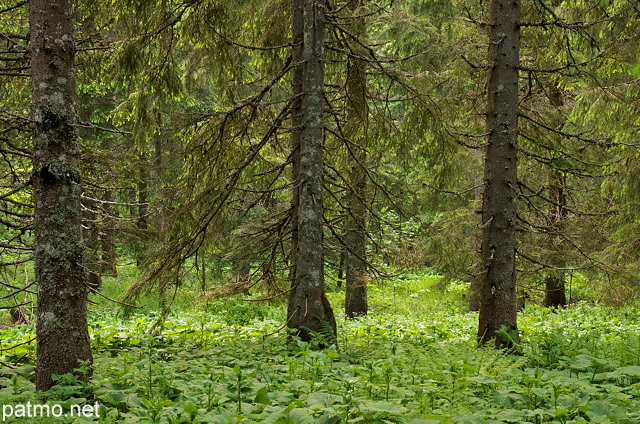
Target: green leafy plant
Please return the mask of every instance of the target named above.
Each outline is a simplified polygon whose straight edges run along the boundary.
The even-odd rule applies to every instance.
[[[63,375],[47,396],[65,403],[99,401],[102,422],[161,423],[315,423],[492,422],[519,423],[634,422],[640,418],[640,368],[638,349],[640,313],[632,308],[614,309],[585,303],[555,311],[531,305],[519,316],[520,354],[475,346],[477,315],[435,301],[439,295],[448,296],[447,291],[435,287],[442,279],[418,272],[392,283],[378,284],[379,296],[394,297],[397,304],[412,307],[379,311],[355,321],[338,319],[340,345],[320,350],[312,343],[293,341],[286,332],[277,333],[281,320],[255,319],[245,325],[231,324],[215,315],[203,316],[201,308],[166,318],[164,329],[154,337],[147,335],[155,320],[155,314],[139,314],[124,322],[114,315],[104,313],[92,321],[90,330],[95,356],[93,379],[87,383],[77,375]],[[17,403],[35,399],[32,364],[5,371],[0,377],[0,403]],[[1,330],[15,340],[28,340],[32,327],[25,326],[19,334],[12,328]],[[276,314],[261,305],[263,317]]]

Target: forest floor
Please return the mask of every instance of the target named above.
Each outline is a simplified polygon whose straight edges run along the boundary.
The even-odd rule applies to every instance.
[[[8,364],[25,355],[16,368],[2,368],[0,399],[4,422],[197,423],[272,423],[276,424],[369,423],[640,423],[640,310],[632,306],[612,308],[584,302],[556,311],[530,304],[518,315],[522,342],[517,351],[506,352],[475,345],[477,314],[465,312],[466,283],[442,284],[438,276],[420,271],[370,286],[371,314],[356,321],[347,321],[341,312],[343,294],[338,288],[329,294],[339,322],[339,344],[321,351],[311,344],[290,340],[283,329],[285,305],[249,302],[241,298],[213,299],[195,304],[184,301],[166,321],[162,331],[148,334],[158,316],[150,309],[124,320],[103,304],[97,305],[89,318],[96,370],[88,385],[69,375],[60,378],[60,383],[48,393],[49,412],[61,415],[45,417],[28,416],[24,405],[44,405],[34,391],[33,368],[34,342],[22,345],[0,358]],[[0,329],[1,349],[30,339],[35,333],[32,325],[20,325]],[[72,417],[73,405],[98,407],[95,413]]]

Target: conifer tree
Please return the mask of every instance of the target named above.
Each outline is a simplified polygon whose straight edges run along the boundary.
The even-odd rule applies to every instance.
[[[366,227],[367,209],[367,168],[368,108],[366,94],[367,87],[366,80],[366,61],[356,53],[361,51],[356,44],[353,55],[348,58],[346,84],[347,112],[347,129],[350,140],[345,141],[351,145],[349,149],[350,155],[349,184],[347,198],[347,226],[345,238],[346,246],[346,274],[345,315],[350,318],[366,315],[368,311],[366,247],[367,237]],[[347,7],[353,15],[353,33],[359,43],[363,43],[365,39],[365,25],[364,10],[361,6],[365,2],[358,0],[349,0]]]
[[[492,0],[489,4],[490,15],[489,38],[489,67],[487,89],[487,138],[482,215],[482,271],[478,338],[481,344],[494,339],[496,346],[507,347],[517,339],[516,306],[516,209],[518,114],[518,94],[520,31],[521,10],[519,0]],[[503,335],[505,328],[514,335],[511,340]]]
[[[76,129],[76,81],[73,9],[71,0],[50,1],[44,0],[31,0],[30,5],[33,122],[34,129],[33,166],[32,182],[34,191],[35,269],[38,291],[36,385],[38,391],[46,391],[53,386],[52,374],[61,375],[72,372],[81,365],[78,361],[91,362],[92,356],[87,326],[86,306],[87,296],[86,282],[87,274],[83,266],[84,251],[80,212],[81,178],[79,166],[79,150]]]
[[[325,294],[323,243],[323,199],[324,81],[325,1],[321,0],[293,0],[294,18],[291,26],[295,39],[300,39],[298,35],[302,34],[302,45],[293,48],[301,48],[300,59],[294,66],[302,67],[300,83],[300,97],[299,109],[292,112],[299,116],[300,126],[294,129],[294,134],[299,131],[299,142],[294,148],[299,151],[299,161],[293,181],[294,197],[296,212],[293,216],[296,240],[292,244],[294,248],[292,254],[295,265],[288,307],[287,326],[295,330],[298,336],[307,341],[311,340],[314,332],[323,335],[325,339],[322,344],[332,343],[336,337],[336,324],[333,312]]]

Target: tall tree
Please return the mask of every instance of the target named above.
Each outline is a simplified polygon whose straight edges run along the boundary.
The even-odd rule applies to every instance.
[[[347,5],[348,10],[353,13],[352,34],[357,38],[354,42],[352,48],[352,55],[348,58],[346,85],[347,113],[347,133],[350,156],[349,185],[347,193],[347,226],[345,238],[346,246],[346,284],[345,313],[348,318],[364,315],[368,312],[366,247],[367,237],[366,227],[367,211],[366,201],[367,195],[367,134],[368,108],[366,96],[366,62],[360,52],[359,46],[364,43],[365,29],[365,15],[362,8],[363,0],[350,0]]]
[[[544,305],[550,307],[564,307],[567,303],[565,284],[565,273],[561,268],[566,267],[565,251],[567,247],[565,242],[559,234],[564,234],[563,229],[567,219],[567,203],[566,199],[567,177],[560,169],[550,169],[547,186],[547,195],[551,203],[547,212],[549,225],[551,230],[547,240],[550,252],[548,260],[554,267],[547,271],[544,279],[545,289]],[[548,88],[550,105],[557,110],[563,106],[563,93],[555,84],[551,84]],[[556,122],[551,122],[560,132],[567,121],[556,118]]]
[[[81,182],[78,141],[76,131],[76,91],[74,27],[72,0],[52,2],[47,0],[31,0],[30,7],[34,145],[32,181],[34,190],[35,268],[38,291],[36,389],[43,392],[53,386],[52,374],[70,373],[80,365],[78,361],[91,361],[92,357],[87,327],[86,307],[87,293],[85,282],[87,277],[83,264],[83,246],[80,208]]]
[[[482,272],[478,337],[480,344],[494,339],[497,347],[507,347],[517,339],[516,280],[515,260],[516,256],[516,214],[518,107],[519,52],[520,40],[521,6],[519,0],[492,0],[489,5],[490,11],[489,38],[489,66],[487,89],[487,104],[486,119],[488,136],[485,157],[485,186],[483,194],[482,221],[483,232],[481,250],[483,267]],[[504,336],[503,327],[508,328],[514,336],[512,340]]]
[[[293,65],[302,68],[300,108],[292,113],[298,114],[301,126],[294,128],[294,134],[299,131],[299,161],[294,178],[294,196],[297,212],[293,217],[296,239],[293,244],[295,249],[292,253],[295,265],[288,310],[287,326],[291,328],[304,340],[311,340],[314,332],[322,334],[332,343],[336,336],[336,325],[334,315],[325,293],[323,245],[323,198],[324,80],[325,0],[293,0],[294,17],[292,24],[292,32],[295,36],[303,34],[302,43],[301,60]]]

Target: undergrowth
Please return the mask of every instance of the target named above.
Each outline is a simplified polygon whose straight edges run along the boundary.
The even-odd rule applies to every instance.
[[[356,321],[346,321],[339,312],[339,346],[323,350],[290,337],[280,328],[283,322],[282,305],[268,306],[240,300],[217,301],[169,317],[161,334],[147,334],[157,317],[150,313],[137,315],[124,322],[114,314],[93,313],[90,330],[95,357],[94,378],[87,384],[70,375],[60,377],[59,385],[47,394],[49,403],[58,403],[69,409],[72,404],[100,403],[100,416],[92,421],[104,423],[287,423],[291,424],[354,423],[640,423],[640,314],[633,308],[615,309],[583,303],[559,311],[530,305],[520,315],[521,349],[510,354],[475,344],[477,314],[463,312],[460,299],[467,287],[463,283],[444,284],[433,274],[415,274],[371,289],[372,314]],[[33,382],[33,343],[27,343],[10,352],[2,351],[2,361],[10,363],[22,358],[17,368],[2,370],[0,401],[3,405],[38,401]],[[29,340],[34,335],[31,325],[2,329],[1,348]],[[55,422],[93,422],[89,419],[60,418]],[[329,295],[338,312],[340,291]],[[31,418],[29,422],[52,422]]]

